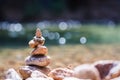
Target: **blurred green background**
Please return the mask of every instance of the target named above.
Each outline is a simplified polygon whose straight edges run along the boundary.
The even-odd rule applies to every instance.
[[[94,23],[83,24],[77,21],[60,22],[56,22],[44,21],[43,22],[35,23],[19,24],[21,23],[1,23],[3,26],[1,30],[0,31],[0,46],[10,46],[8,45],[15,46],[28,46],[28,41],[32,39],[35,35],[36,28],[40,28],[42,32],[44,37],[45,37],[46,41],[45,45],[56,45],[73,44],[116,44],[120,43],[120,26],[118,23],[117,25],[112,22],[108,22],[107,24],[92,24]]]
[[[90,0],[0,0],[0,45],[1,47],[6,46],[27,46],[29,40],[31,40],[34,35],[36,28],[40,28],[43,33],[43,35],[46,39],[47,40],[46,45],[54,45],[75,44],[116,44],[120,43],[120,35],[119,37],[120,29],[120,23],[119,25],[120,19],[120,1],[118,0]]]

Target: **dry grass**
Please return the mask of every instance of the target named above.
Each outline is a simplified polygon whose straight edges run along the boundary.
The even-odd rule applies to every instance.
[[[81,64],[86,63],[91,63],[95,61],[102,60],[120,60],[120,48],[119,44],[106,45],[102,45],[98,44],[100,45],[69,45],[61,46],[63,45],[59,46],[47,46],[49,51],[48,55],[51,56],[51,64],[49,66],[53,67],[51,68],[61,67],[65,67],[69,65],[72,65],[74,67]],[[16,69],[20,67],[21,66],[25,65],[24,61],[25,57],[27,57],[32,50],[33,49],[27,48],[20,48],[16,49],[10,48],[3,48],[5,49],[0,49],[0,80],[3,76],[3,72],[10,68],[14,68]]]

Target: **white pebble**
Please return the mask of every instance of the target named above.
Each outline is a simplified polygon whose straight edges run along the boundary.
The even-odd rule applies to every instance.
[[[12,68],[7,71],[6,72],[6,80],[22,80],[22,79],[16,71]]]

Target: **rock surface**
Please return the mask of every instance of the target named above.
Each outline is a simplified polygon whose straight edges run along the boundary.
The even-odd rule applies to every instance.
[[[6,72],[6,80],[11,80],[9,79],[14,80],[22,80],[22,79],[16,71],[12,68],[7,71]]]

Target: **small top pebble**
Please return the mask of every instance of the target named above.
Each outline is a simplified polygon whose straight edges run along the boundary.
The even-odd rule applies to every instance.
[[[41,30],[38,28],[37,27],[35,36],[39,38],[42,36]]]

